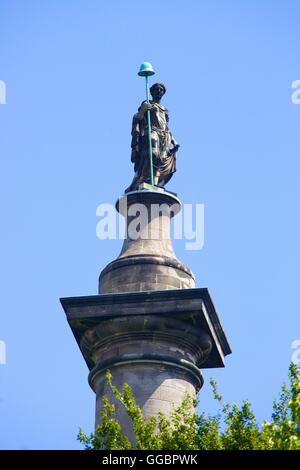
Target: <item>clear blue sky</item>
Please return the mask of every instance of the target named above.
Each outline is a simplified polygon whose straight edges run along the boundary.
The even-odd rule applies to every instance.
[[[130,145],[131,117],[144,97],[144,83],[136,74],[141,61],[150,60],[157,71],[156,79],[168,85],[164,103],[170,111],[170,126],[181,147],[178,157],[178,171],[168,186],[185,203],[205,203],[205,246],[200,252],[185,251],[183,240],[174,242],[177,256],[195,272],[198,287],[209,287],[233,351],[225,369],[204,371],[206,382],[201,393],[201,408],[206,411],[215,410],[208,378],[215,377],[226,400],[231,402],[249,398],[259,419],[270,418],[272,402],[285,379],[292,352],[291,341],[300,339],[299,300],[300,263],[299,254],[300,227],[299,210],[299,137],[300,107],[291,103],[291,81],[299,79],[300,5],[298,0],[232,1],[120,1],[28,1],[1,0],[0,5],[0,80],[6,81],[7,105],[0,105],[1,200],[1,308],[0,339],[7,343],[7,364],[0,367],[0,447],[10,449],[74,449],[80,447],[76,440],[78,426],[90,432],[94,423],[94,395],[87,383],[88,371],[65,319],[58,297],[96,294],[99,272],[120,253],[121,241],[99,241],[96,236],[96,207],[102,202],[114,202],[131,180]]]

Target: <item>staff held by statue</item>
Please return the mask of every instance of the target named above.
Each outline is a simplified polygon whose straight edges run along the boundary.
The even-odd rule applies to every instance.
[[[152,66],[150,62],[145,62],[141,64],[140,69],[138,73],[139,76],[141,76],[145,77],[146,93],[146,98],[148,105],[149,103],[149,92],[148,77],[154,75],[155,73]],[[154,185],[153,166],[152,150],[151,133],[151,127],[150,110],[147,111],[148,131],[148,138],[149,152],[150,174],[151,183],[152,187]]]

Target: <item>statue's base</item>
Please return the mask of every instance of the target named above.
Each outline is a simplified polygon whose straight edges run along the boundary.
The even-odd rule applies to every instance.
[[[157,191],[155,186],[150,189],[142,189],[130,192],[120,197],[116,203],[116,210],[125,217],[126,225],[126,235],[120,255],[103,269],[99,278],[99,294],[127,292],[136,292],[152,290],[159,290],[181,288],[195,288],[195,277],[189,268],[176,258],[170,238],[170,221],[180,210],[180,201],[176,195],[165,190]],[[139,215],[139,223],[135,222],[137,212]]]
[[[138,186],[138,190],[144,190],[144,189],[153,191],[154,190],[160,192],[165,192],[165,189],[162,187],[154,185],[148,184],[150,183],[143,182]]]

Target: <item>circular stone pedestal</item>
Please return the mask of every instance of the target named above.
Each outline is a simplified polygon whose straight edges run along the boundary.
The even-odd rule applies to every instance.
[[[127,194],[119,198],[116,204],[116,208],[125,218],[126,235],[121,252],[118,258],[107,265],[100,275],[99,280],[99,294],[109,293],[132,292],[173,289],[191,288],[195,287],[195,278],[191,270],[176,258],[170,237],[170,219],[180,211],[181,203],[175,195],[167,192],[144,190],[138,190]]]

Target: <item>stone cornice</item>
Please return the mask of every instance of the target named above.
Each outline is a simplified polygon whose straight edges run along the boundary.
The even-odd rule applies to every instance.
[[[224,356],[231,354],[231,350],[207,288],[195,288],[193,289],[181,289],[158,291],[151,291],[111,294],[106,294],[91,296],[62,298],[61,302],[79,346],[83,337],[87,331],[94,328],[106,319],[113,318],[120,318],[132,315],[146,315],[157,316],[157,321],[161,317],[166,315],[180,321],[200,329],[209,335],[212,343],[212,350],[205,362],[201,364],[201,368],[224,367]]]

